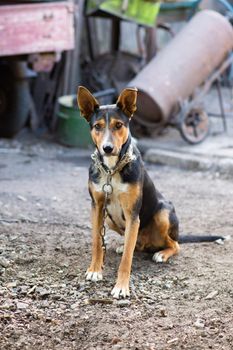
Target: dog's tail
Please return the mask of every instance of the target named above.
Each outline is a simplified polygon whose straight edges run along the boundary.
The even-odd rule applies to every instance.
[[[230,236],[211,235],[181,235],[178,240],[179,244],[192,243],[210,242],[223,243],[225,241],[230,239]]]

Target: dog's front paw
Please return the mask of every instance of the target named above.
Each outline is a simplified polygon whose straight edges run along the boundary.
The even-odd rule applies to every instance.
[[[152,258],[153,261],[157,263],[161,263],[166,262],[166,260],[162,252],[158,252],[154,254]]]
[[[117,283],[113,289],[111,293],[112,297],[118,299],[121,297],[125,298],[130,296],[129,287],[128,285],[120,285]]]
[[[103,275],[101,271],[99,271],[97,272],[88,270],[85,275],[86,276],[86,280],[89,280],[94,282],[101,281],[103,279]]]

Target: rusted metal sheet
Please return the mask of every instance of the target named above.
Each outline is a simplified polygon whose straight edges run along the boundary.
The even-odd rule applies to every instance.
[[[190,97],[196,90],[224,60],[233,47],[233,31],[232,27],[225,17],[214,11],[206,10],[198,13],[193,18],[176,36],[128,85],[137,87],[139,91],[138,98],[138,108],[137,112],[138,120],[143,119],[146,121],[154,123],[162,122],[166,124],[171,116],[179,111],[179,103]]]
[[[71,2],[50,2],[52,3],[29,4],[14,5],[0,6],[0,56],[8,56],[33,53],[70,50],[74,47],[74,25],[73,6]]]

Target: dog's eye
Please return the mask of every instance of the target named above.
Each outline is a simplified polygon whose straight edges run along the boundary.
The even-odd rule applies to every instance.
[[[115,126],[115,127],[118,131],[123,125],[121,122],[117,122]]]
[[[94,126],[95,130],[100,131],[101,129],[101,125],[99,124],[95,124]]]

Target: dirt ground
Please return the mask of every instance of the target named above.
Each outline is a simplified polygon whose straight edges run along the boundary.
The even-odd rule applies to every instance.
[[[179,256],[164,265],[153,263],[149,254],[135,253],[131,281],[131,299],[114,301],[109,294],[115,281],[120,258],[114,251],[122,239],[110,231],[107,235],[107,254],[103,281],[96,283],[85,281],[84,275],[90,261],[91,244],[90,223],[90,201],[87,189],[88,160],[90,152],[82,152],[32,138],[21,137],[12,142],[0,141],[0,344],[0,350],[27,349],[42,350],[97,349],[149,349],[153,350],[180,349],[233,349],[233,240],[229,240],[222,245],[214,243],[192,244],[183,245]],[[232,235],[233,189],[232,180],[220,178],[217,174],[205,172],[190,172],[166,167],[146,165],[150,174],[158,188],[175,204],[181,225],[181,233]]]

